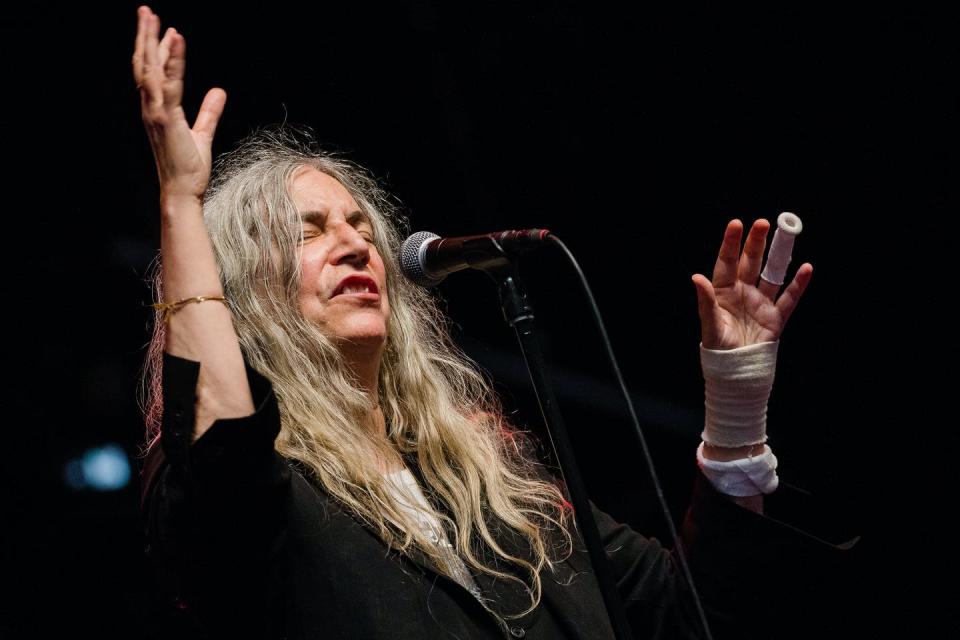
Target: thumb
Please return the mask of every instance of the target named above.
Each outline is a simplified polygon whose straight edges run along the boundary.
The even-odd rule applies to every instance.
[[[718,323],[717,304],[714,290],[711,282],[704,276],[700,274],[694,274],[691,279],[696,289],[698,301],[698,312],[701,322],[702,340],[704,347],[709,348],[716,344],[718,333]]]
[[[212,88],[207,93],[202,103],[193,128],[194,132],[201,135],[211,144],[214,136],[219,119],[223,112],[227,96],[225,90],[218,88]]]

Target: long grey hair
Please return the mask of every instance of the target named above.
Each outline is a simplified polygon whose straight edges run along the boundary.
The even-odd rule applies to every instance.
[[[408,228],[398,206],[366,171],[337,154],[319,149],[307,129],[281,125],[259,130],[217,160],[202,210],[245,359],[271,382],[282,413],[282,427],[274,446],[280,454],[303,464],[321,486],[377,532],[387,546],[404,552],[414,545],[454,578],[448,559],[402,508],[371,459],[413,455],[428,486],[423,491],[446,508],[433,510],[462,560],[471,568],[505,580],[521,581],[530,597],[529,612],[540,602],[542,568],[552,568],[572,552],[570,508],[560,489],[537,463],[530,435],[509,425],[490,382],[451,340],[445,319],[433,297],[401,276],[398,261],[401,232]],[[372,397],[357,385],[332,339],[304,317],[299,307],[301,219],[289,192],[292,177],[301,167],[312,167],[340,181],[373,223],[374,244],[385,262],[390,310],[387,338],[379,374],[379,401],[388,426],[386,441],[368,427]],[[145,410],[148,446],[156,446],[161,416],[160,365],[164,343],[163,322],[156,322],[145,371]],[[515,555],[502,548],[495,533],[505,530],[529,543],[530,554]],[[512,564],[525,579],[496,568],[504,562]],[[158,300],[163,296],[157,268],[153,292]],[[484,563],[481,548],[491,551]]]

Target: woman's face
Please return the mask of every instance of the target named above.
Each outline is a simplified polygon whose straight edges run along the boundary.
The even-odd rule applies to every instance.
[[[305,318],[322,328],[327,335],[348,343],[352,347],[380,348],[386,341],[389,310],[384,263],[372,241],[373,228],[348,190],[334,178],[311,167],[304,167],[295,173],[291,185],[291,195],[302,219],[303,239],[301,260],[302,276],[299,303]]]

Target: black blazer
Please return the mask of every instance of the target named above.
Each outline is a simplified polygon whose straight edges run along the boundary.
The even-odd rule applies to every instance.
[[[440,573],[423,554],[399,555],[312,480],[309,473],[273,450],[281,420],[270,382],[250,367],[246,368],[256,409],[250,417],[219,420],[191,446],[199,363],[164,354],[164,410],[161,444],[148,454],[142,473],[142,501],[149,555],[158,572],[169,614],[190,626],[198,637],[328,639],[523,638],[607,639],[613,636],[584,545],[575,531],[575,553],[554,572],[542,572],[542,600],[534,611],[520,618],[510,617],[526,608],[529,598],[517,585],[474,574],[479,587],[499,616],[486,611],[469,591]],[[693,499],[680,530],[697,586],[717,638],[750,637],[757,621],[792,604],[781,597],[769,598],[770,577],[831,570],[837,555],[853,544],[835,546],[770,517],[755,514],[727,500],[698,472]],[[591,505],[636,638],[701,638],[692,602],[671,552]],[[519,555],[527,551],[519,539],[500,529],[499,542]],[[755,637],[773,637],[766,628]],[[418,475],[414,459],[407,464]]]

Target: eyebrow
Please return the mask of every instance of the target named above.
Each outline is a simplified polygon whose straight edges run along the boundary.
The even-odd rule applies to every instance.
[[[317,225],[323,227],[327,217],[327,213],[320,211],[308,211],[300,213],[300,217],[303,222]],[[370,218],[364,211],[356,210],[346,215],[346,221],[354,227],[361,222],[365,222],[370,223]]]

